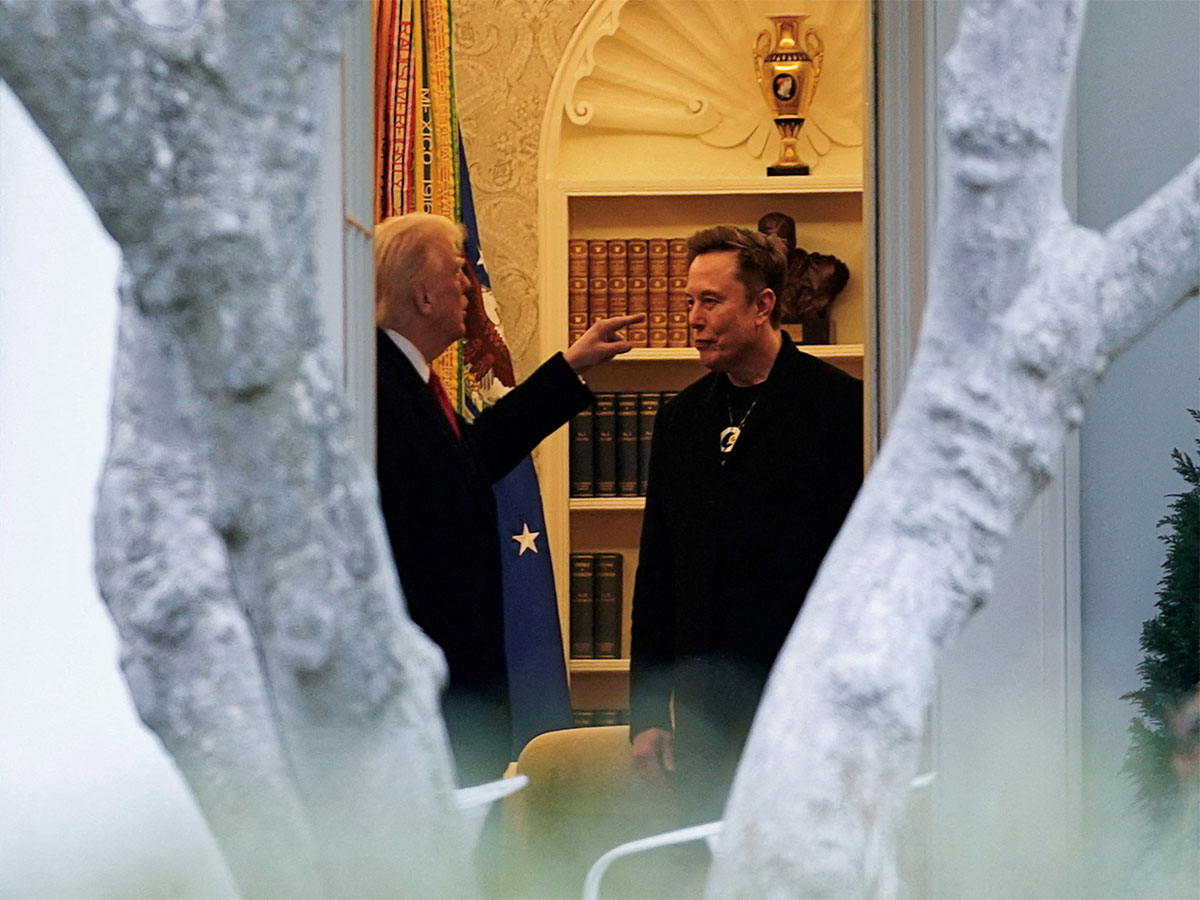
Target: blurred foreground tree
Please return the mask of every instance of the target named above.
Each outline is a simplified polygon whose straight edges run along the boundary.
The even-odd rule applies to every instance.
[[[430,896],[470,894],[473,882],[467,837],[452,801],[453,769],[437,701],[445,666],[439,650],[408,620],[379,516],[374,475],[355,447],[337,377],[326,362],[313,288],[312,209],[318,154],[318,75],[336,62],[342,3],[202,0],[98,0],[89,3],[4,0],[0,4],[0,72],[57,150],[122,251],[121,304],[109,451],[100,485],[95,530],[98,581],[122,643],[122,665],[135,705],[184,773],[244,894],[255,896]],[[69,301],[59,311],[69,328]]]
[[[309,237],[317,147],[315,76],[335,59],[336,0],[97,0],[91,3],[0,0],[0,71],[55,146],[122,250],[121,316],[110,451],[101,485],[96,530],[98,576],[123,642],[123,665],[136,705],[185,773],[245,893],[255,895],[464,895],[472,891],[467,839],[449,798],[454,779],[436,698],[445,663],[406,616],[377,512],[372,474],[354,452],[336,382],[321,353]],[[989,594],[995,564],[1015,522],[1049,477],[1051,460],[1107,364],[1189,294],[1199,282],[1200,161],[1102,236],[1068,220],[1059,185],[1063,119],[1082,24],[1083,0],[976,0],[965,5],[959,38],[943,69],[943,164],[937,245],[920,350],[888,440],[778,662],[739,772],[709,890],[719,896],[895,895],[894,834],[942,649]]]
[[[956,41],[941,67],[938,213],[929,290],[916,359],[881,452],[815,582],[771,676],[737,774],[709,887],[710,896],[849,897],[896,896],[895,834],[910,781],[916,772],[924,722],[942,653],[969,618],[989,597],[998,560],[1013,529],[1046,483],[1065,436],[1081,422],[1085,402],[1112,361],[1192,294],[1200,283],[1200,158],[1103,234],[1078,226],[1068,218],[1061,185],[1063,134],[1085,9],[1084,0],[966,0]]]

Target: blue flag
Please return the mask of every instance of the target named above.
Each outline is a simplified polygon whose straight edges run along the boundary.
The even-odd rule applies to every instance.
[[[497,505],[504,608],[505,637],[512,715],[514,760],[526,743],[540,733],[570,727],[572,719],[553,571],[537,475],[531,458],[527,458],[493,487]],[[460,138],[459,145],[461,220],[466,231],[464,251],[480,282],[486,301],[491,301],[490,281],[482,259],[465,156]],[[503,364],[511,373],[511,362],[497,328],[491,351],[503,357]],[[479,413],[471,391],[464,390],[463,401],[469,415]]]

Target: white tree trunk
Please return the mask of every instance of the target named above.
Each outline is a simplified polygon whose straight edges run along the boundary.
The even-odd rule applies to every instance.
[[[1064,117],[1082,26],[1084,0],[968,0],[942,72],[940,207],[929,298],[917,358],[883,449],[812,589],[772,674],[734,783],[708,890],[713,897],[848,897],[897,895],[894,836],[918,753],[941,653],[990,593],[996,564],[1012,529],[1050,477],[1052,462],[1069,430],[1079,425],[1084,403],[1111,362],[1200,285],[1200,158],[1103,236],[1070,223],[1063,204],[1060,179]]]
[[[98,581],[121,636],[123,666],[136,707],[175,759],[198,799],[244,893],[257,896],[424,896],[469,894],[474,882],[463,824],[452,806],[453,771],[437,700],[446,669],[440,652],[407,618],[377,507],[373,474],[353,448],[346,408],[323,356],[313,288],[310,197],[318,152],[316,75],[335,60],[339,4],[330,1],[98,0],[94,3],[0,0],[0,71],[59,152],[124,254],[111,444],[100,487],[95,531]],[[71,328],[69,297],[53,314]]]

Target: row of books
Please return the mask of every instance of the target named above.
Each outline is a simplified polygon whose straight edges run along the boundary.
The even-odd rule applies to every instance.
[[[571,552],[570,559],[569,647],[571,659],[617,659],[621,657],[621,634],[623,598],[623,558],[619,552]]]
[[[687,320],[687,242],[685,238],[630,238],[626,239],[568,239],[568,317],[569,339],[572,343],[596,320],[604,317],[638,313],[645,314],[646,320],[627,329],[627,337],[634,347],[686,347],[691,344]]]
[[[597,392],[595,405],[577,415],[571,422],[569,460],[571,497],[608,497],[645,496],[654,419],[659,407],[678,392]]]
[[[572,709],[573,723],[575,727],[609,726],[614,725],[628,725],[630,717],[628,708],[598,708],[594,709]]]

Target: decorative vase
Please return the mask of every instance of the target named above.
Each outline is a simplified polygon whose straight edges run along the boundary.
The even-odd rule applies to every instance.
[[[808,175],[809,167],[801,162],[796,149],[798,135],[808,113],[819,79],[824,57],[823,42],[817,32],[811,28],[804,32],[801,43],[801,31],[808,14],[782,14],[767,17],[774,23],[774,38],[768,30],[760,31],[753,48],[756,76],[782,138],[779,159],[767,168],[768,175]]]

